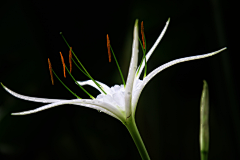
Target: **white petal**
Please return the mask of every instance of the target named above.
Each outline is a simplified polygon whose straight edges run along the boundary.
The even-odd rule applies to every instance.
[[[142,92],[138,90],[142,89],[141,88],[141,86],[143,82],[142,80],[137,79],[134,84],[134,86],[132,98],[132,112],[134,117],[135,113],[136,107],[139,97],[140,93]]]
[[[122,93],[114,93],[112,96],[114,100],[118,107],[120,107],[120,109],[124,111],[125,109],[125,105],[124,92],[120,92]]]
[[[90,100],[86,99],[85,101],[84,99],[82,100],[80,101],[82,102],[74,103],[75,105],[79,105],[91,108],[96,109],[101,112],[103,112],[112,116],[120,120],[120,121],[124,121],[125,120],[124,116],[120,111],[120,110],[111,104],[106,102],[100,101],[96,99],[94,100]]]
[[[96,100],[99,100],[110,104],[116,107],[116,108],[121,110],[121,112],[125,112],[125,103],[124,92],[125,90],[123,85],[113,85],[115,86],[111,87],[112,94],[111,95],[109,94],[106,95],[102,93],[103,94],[99,94],[96,98]]]
[[[115,86],[111,87],[112,93],[119,92],[121,90],[121,86],[117,85],[113,85]]]
[[[158,38],[152,47],[146,55],[146,61],[148,61],[148,60],[152,54],[159,43],[164,35],[166,31],[170,21],[170,17],[168,20],[169,21],[167,21],[165,26]],[[139,71],[139,72],[137,76],[136,75],[137,79],[139,79],[139,75],[140,77],[142,71],[145,66],[145,62],[144,60]]]
[[[78,104],[89,108],[93,108],[99,111],[100,112],[101,112],[105,113],[121,121],[123,120],[121,117],[121,119],[112,113],[105,109],[101,107],[89,104]]]
[[[138,20],[136,20],[135,23],[133,35],[132,55],[129,69],[127,81],[125,91],[125,105],[126,117],[129,117],[131,114],[131,108],[132,92],[134,80],[137,67],[138,57]]]
[[[215,55],[216,54],[226,49],[226,48],[227,47],[223,48],[217,51],[202,55],[191,56],[189,57],[181,58],[174,60],[171,61],[160,66],[154,70],[149,74],[145,77],[142,83],[139,87],[135,94],[135,97],[133,99],[133,105],[134,103],[133,107],[136,107],[136,105],[138,101],[139,97],[141,93],[141,92],[147,83],[157,74],[163,70],[178,63],[189,61],[193,60],[200,59]],[[135,110],[135,109],[136,108],[132,109]]]
[[[18,98],[30,101],[45,103],[49,103],[58,102],[63,100],[65,99],[53,99],[43,98],[31,97],[22,95],[15,92],[11,90],[2,84],[3,88],[8,92],[14,96]]]
[[[87,85],[89,85],[95,88],[101,92],[102,94],[103,92],[92,80],[88,80],[86,81],[77,81],[78,84],[82,86]],[[100,83],[100,87],[101,85],[103,89],[107,94],[112,94],[111,89],[105,84],[98,81],[96,81],[99,85]]]
[[[105,102],[114,106],[118,105],[113,101],[113,99],[111,95],[104,95],[102,98],[103,102]]]
[[[35,113],[57,106],[66,104],[70,104],[79,105],[95,109],[110,115],[114,117],[115,118],[119,119],[120,121],[124,120],[124,118],[120,111],[116,109],[116,108],[111,105],[107,103],[96,100],[80,99],[76,99],[72,100],[66,100],[53,103],[46,105],[43,106],[32,110],[15,113],[12,113],[12,115],[25,115]]]

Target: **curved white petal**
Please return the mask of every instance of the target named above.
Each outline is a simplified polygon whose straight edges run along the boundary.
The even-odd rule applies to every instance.
[[[169,21],[167,21],[165,26],[158,38],[152,47],[146,55],[146,61],[148,61],[148,60],[159,43],[164,35],[166,31],[170,21],[170,17],[168,20]],[[139,71],[138,75],[136,75],[137,79],[139,79],[139,75],[140,76],[142,71],[145,66],[145,62],[144,60]]]
[[[31,97],[22,95],[15,92],[11,90],[2,84],[3,88],[8,92],[14,96],[18,98],[30,101],[45,103],[50,103],[57,102],[61,101],[66,99],[53,99],[43,98]]]
[[[132,55],[129,70],[126,84],[125,93],[125,105],[126,117],[129,117],[131,114],[132,108],[131,110],[132,93],[133,85],[136,71],[137,67],[138,57],[138,20],[136,20],[135,23],[133,35],[132,53]]]
[[[136,105],[138,101],[139,97],[141,93],[141,92],[147,83],[157,74],[163,70],[178,63],[189,61],[193,60],[200,59],[215,55],[216,54],[226,49],[226,48],[227,47],[223,48],[217,51],[206,54],[193,56],[181,58],[174,60],[171,61],[160,66],[154,70],[143,79],[143,81],[139,87],[135,94],[135,96],[133,100],[133,105],[134,103],[133,107],[136,107]],[[132,109],[135,110],[135,108]]]
[[[119,119],[120,121],[124,120],[124,117],[120,111],[113,106],[107,103],[100,101],[96,100],[80,99],[75,99],[73,100],[65,100],[53,103],[46,105],[43,106],[32,110],[20,112],[14,113],[11,114],[14,115],[25,115],[39,112],[56,106],[67,104],[79,105],[94,109],[98,110],[114,117],[115,118]]]
[[[139,98],[138,94],[140,87],[143,81],[138,79],[137,79],[134,84],[133,92],[132,99],[132,112],[134,116],[135,114],[136,107],[138,100],[138,96]]]
[[[103,92],[92,80],[88,80],[86,81],[77,81],[78,84],[82,86],[87,85],[89,85],[95,88],[101,92],[102,94]],[[110,87],[109,87],[105,84],[98,81],[95,81],[99,84],[100,84],[101,87],[102,85],[102,89],[108,94],[112,94]]]

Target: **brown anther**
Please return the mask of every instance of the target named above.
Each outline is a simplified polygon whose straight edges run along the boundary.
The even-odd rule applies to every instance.
[[[70,74],[72,70],[72,47],[70,47],[69,54],[69,60],[70,70]]]
[[[53,86],[54,84],[54,82],[52,73],[52,69],[50,59],[48,58],[49,69],[52,83]]]
[[[60,53],[61,59],[63,66],[64,77],[66,78],[65,67],[64,59],[61,52]]]
[[[110,42],[108,34],[107,35],[107,46],[108,52],[109,62],[111,62],[111,55],[110,46]]]
[[[141,32],[143,44],[144,51],[145,49],[145,44],[144,35],[144,31],[143,20],[141,23]]]

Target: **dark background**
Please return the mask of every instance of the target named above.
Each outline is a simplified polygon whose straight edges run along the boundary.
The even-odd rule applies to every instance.
[[[63,53],[66,62],[68,55],[68,48],[58,32],[62,32],[78,57],[94,78],[110,86],[122,83],[115,63],[108,63],[108,59],[106,43],[106,33],[110,36],[111,43],[126,80],[131,53],[132,35],[135,18],[144,21],[145,33],[147,41],[147,50],[149,50],[161,32],[168,18],[171,18],[169,28],[148,63],[148,73],[157,67],[173,59],[207,53],[228,47],[226,51],[209,58],[178,64],[158,74],[144,89],[139,100],[136,115],[137,124],[142,137],[151,158],[165,160],[172,159],[200,160],[199,141],[199,108],[203,82],[204,78],[208,82],[210,98],[210,147],[209,160],[240,159],[240,119],[239,104],[238,51],[233,47],[239,34],[235,30],[239,14],[235,8],[236,4],[226,0],[191,0],[105,1],[45,1],[12,0],[12,1],[0,1],[0,81],[15,92],[34,97],[71,99],[76,98],[54,77],[55,83],[52,87],[49,73],[47,59],[50,58],[54,70],[67,86],[81,97],[88,98],[88,96],[75,85],[69,75],[64,80],[59,50]],[[25,116],[11,116],[9,113],[28,110],[42,106],[44,104],[25,101],[12,96],[2,88],[0,92],[0,159],[5,160],[21,159],[42,160],[49,160],[102,159],[106,160],[119,159],[141,159],[137,149],[126,128],[117,120],[107,115],[85,107],[69,105],[60,106],[34,114]],[[73,76],[78,80],[88,80],[85,76],[73,65]],[[84,87],[95,96],[99,93],[90,87]]]

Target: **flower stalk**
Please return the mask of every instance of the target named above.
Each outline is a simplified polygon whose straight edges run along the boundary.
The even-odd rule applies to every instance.
[[[141,156],[142,160],[150,160],[150,158],[147,151],[142,139],[139,132],[135,122],[135,118],[132,118],[132,116],[128,119],[128,123],[126,124],[125,125],[129,132],[139,152]]]

